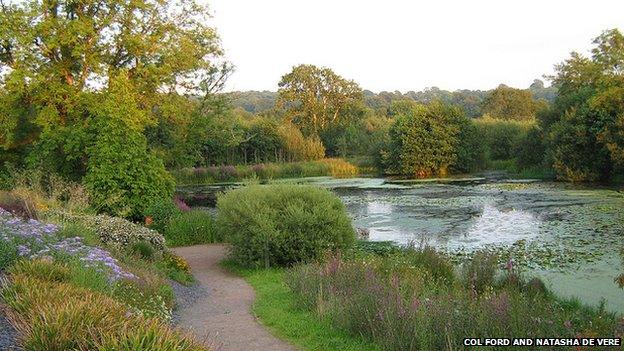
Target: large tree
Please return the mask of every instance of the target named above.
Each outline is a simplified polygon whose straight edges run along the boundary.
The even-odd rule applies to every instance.
[[[594,40],[594,46],[589,57],[574,52],[569,59],[556,66],[556,75],[552,77],[554,86],[558,88],[558,96],[551,111],[542,116],[541,123],[547,133],[549,155],[559,178],[576,181],[608,180],[616,169],[623,169],[624,165],[624,36],[617,29],[604,32]]]
[[[181,108],[187,108],[171,97],[181,93],[208,93],[220,88],[230,67],[221,60],[222,53],[216,31],[206,24],[208,10],[193,0],[82,0],[28,0],[8,3],[0,2],[0,117],[0,161],[25,162],[78,179],[86,176],[85,181],[97,179],[88,172],[102,173],[106,165],[118,167],[124,163],[116,163],[113,154],[98,149],[109,142],[136,159],[144,159],[145,163],[131,166],[142,168],[128,171],[147,176],[141,181],[166,184],[150,177],[163,174],[162,163],[152,161],[147,149],[144,131],[148,127],[178,116]],[[116,189],[103,189],[102,185],[130,189],[132,185],[102,180],[96,188],[105,193]],[[160,170],[146,170],[153,166]],[[127,212],[136,214],[135,208]],[[138,199],[137,204],[147,203]]]
[[[390,129],[390,138],[389,143],[381,152],[382,162],[385,168],[385,172],[391,174],[398,174],[421,178],[436,175],[447,175],[450,166],[456,164],[462,126],[468,122],[460,108],[444,104],[440,102],[433,102],[427,105],[419,104],[413,101],[406,100],[395,102],[392,107],[393,113],[396,117],[394,123]]]
[[[316,134],[342,122],[347,115],[350,107],[354,104],[362,101],[362,91],[357,83],[343,78],[336,74],[329,68],[320,68],[313,65],[300,65],[293,68],[291,72],[283,76],[279,84],[277,105],[286,109],[286,115],[289,120],[300,127],[305,134]]]
[[[507,120],[521,120],[534,119],[538,111],[546,106],[546,101],[538,101],[534,99],[531,91],[527,90],[511,88],[504,85],[501,85],[490,92],[482,104],[482,112],[492,117]]]

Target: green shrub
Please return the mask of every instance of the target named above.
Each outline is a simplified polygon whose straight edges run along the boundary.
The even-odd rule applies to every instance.
[[[172,198],[176,182],[165,169],[163,162],[149,150],[146,138],[142,131],[127,124],[128,114],[140,117],[141,111],[136,109],[135,97],[127,94],[128,81],[121,76],[109,82],[109,89],[101,101],[91,113],[93,114],[91,128],[95,130],[93,143],[86,149],[88,158],[86,174],[83,179],[85,185],[89,192],[91,205],[98,211],[121,217],[139,219],[150,205],[164,198]]]
[[[178,208],[171,199],[165,199],[155,202],[145,210],[145,216],[150,216],[153,224],[149,225],[150,229],[156,230],[160,233],[164,233],[166,227],[170,220],[174,217],[180,214],[180,210]]]
[[[122,218],[112,217],[105,215],[89,216],[91,215],[77,215],[64,212],[60,212],[55,214],[63,223],[78,223],[95,231],[101,242],[105,244],[110,245],[122,251],[130,249],[135,243],[142,242],[148,243],[155,249],[160,252],[164,251],[165,247],[165,240],[163,236],[157,232],[148,228],[136,224]]]
[[[172,218],[166,228],[164,234],[167,243],[170,247],[187,246],[199,244],[212,243],[216,241],[213,217],[207,212],[199,210],[193,210],[188,212],[181,212]]]
[[[217,203],[218,212],[217,223],[217,231],[224,240],[232,244],[232,257],[241,264],[248,266],[287,266],[299,262],[304,262],[320,258],[328,250],[339,250],[349,248],[355,242],[355,234],[350,220],[340,199],[327,190],[308,186],[282,184],[265,186],[259,185],[250,186],[230,191],[219,197]]]
[[[3,271],[13,263],[18,258],[18,254],[16,246],[13,243],[0,239],[0,272]]]

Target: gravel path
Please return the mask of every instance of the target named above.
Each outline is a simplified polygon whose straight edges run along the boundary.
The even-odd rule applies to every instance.
[[[189,330],[201,340],[205,340],[206,344],[216,350],[229,351],[287,351],[296,350],[293,346],[275,337],[262,327],[251,313],[251,309],[254,299],[254,289],[241,278],[233,275],[219,266],[219,262],[228,255],[225,245],[212,245],[201,245],[174,249],[176,253],[186,259],[190,265],[198,284],[189,288],[174,286],[174,290],[179,296],[179,307],[174,317],[179,327]]]
[[[4,306],[0,305],[0,350],[9,351],[20,350],[16,341],[17,335],[16,331],[6,318],[4,312]]]

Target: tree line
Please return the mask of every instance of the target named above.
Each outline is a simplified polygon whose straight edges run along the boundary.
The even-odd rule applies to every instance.
[[[325,67],[302,64],[281,76],[278,92],[227,94],[219,93],[232,68],[224,56],[216,30],[207,25],[208,9],[192,0],[82,1],[63,0],[54,2],[19,2],[1,5],[0,24],[0,162],[3,175],[14,169],[35,169],[85,183],[98,211],[137,217],[156,199],[171,196],[175,185],[167,169],[228,164],[301,161],[333,156],[365,159],[375,163],[382,173],[418,177],[478,170],[512,159],[514,167],[551,169],[558,179],[577,181],[605,181],[613,179],[624,166],[624,77],[624,40],[619,30],[608,30],[596,38],[590,56],[573,53],[569,59],[557,65],[551,88],[536,80],[529,89],[515,89],[502,85],[491,91],[446,91],[434,88],[419,92],[383,92],[376,95]]]

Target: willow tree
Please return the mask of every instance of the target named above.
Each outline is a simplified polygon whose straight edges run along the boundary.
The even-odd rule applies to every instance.
[[[316,134],[332,126],[342,122],[348,112],[349,107],[354,103],[362,100],[362,90],[355,81],[347,80],[336,74],[330,68],[320,68],[313,65],[300,65],[293,68],[291,72],[283,76],[279,84],[277,106],[285,109],[288,120],[300,127],[304,134],[309,135]]]
[[[0,29],[0,144],[5,148],[0,157],[30,163],[78,180],[93,170],[102,170],[101,162],[117,167],[111,174],[125,171],[124,164],[102,159],[103,152],[97,149],[105,145],[126,145],[117,152],[132,152],[135,158],[149,159],[136,174],[144,174],[148,183],[165,171],[161,163],[148,161],[151,157],[145,142],[144,129],[158,123],[160,119],[176,115],[176,97],[181,93],[206,93],[218,89],[223,83],[229,68],[221,59],[222,52],[216,31],[207,25],[208,10],[193,0],[31,0],[7,3],[1,1]],[[118,188],[134,188],[124,183],[115,183]]]

